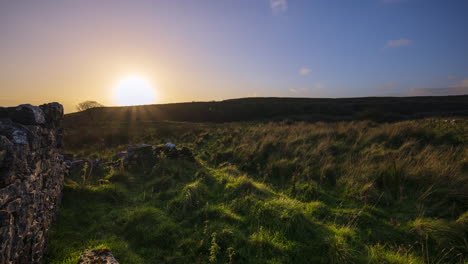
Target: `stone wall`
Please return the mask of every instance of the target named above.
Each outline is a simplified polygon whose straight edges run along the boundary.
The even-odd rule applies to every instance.
[[[51,103],[39,106],[21,105],[17,107],[0,108],[0,263],[41,263],[46,241],[51,224],[55,217],[61,198],[65,168],[62,158],[58,151],[61,145],[62,136],[61,123],[63,116],[63,106],[57,103]]]

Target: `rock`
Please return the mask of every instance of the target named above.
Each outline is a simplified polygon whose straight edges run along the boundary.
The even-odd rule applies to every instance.
[[[0,118],[6,118],[10,119],[14,122],[25,125],[40,125],[45,123],[45,117],[44,113],[41,108],[37,106],[33,106],[29,104],[23,104],[16,107],[0,108]]]
[[[15,118],[14,121],[24,124],[29,125],[44,124],[45,122],[45,117],[43,112],[41,108],[37,106],[33,106],[29,104],[23,104],[16,107],[16,113],[14,114]]]
[[[24,131],[18,130],[14,130],[12,134],[12,138],[14,143],[17,144],[22,144],[26,145],[28,144],[28,140],[27,133]]]
[[[14,153],[14,145],[7,137],[0,135],[0,187],[5,186],[14,181],[14,176],[11,174],[14,174],[12,166],[16,157]],[[2,203],[0,198],[0,200],[0,206]]]
[[[122,153],[117,156],[121,156],[122,163],[124,167],[131,170],[133,169],[150,168],[155,164],[156,160],[152,150],[154,148],[150,145],[146,144],[139,144],[141,145],[131,146],[127,147],[127,152]]]
[[[78,264],[119,264],[119,263],[112,254],[110,250],[108,249],[94,249],[96,250],[92,250],[84,252],[80,257]]]
[[[45,114],[46,119],[46,123],[50,126],[55,127],[59,127],[64,113],[64,109],[62,105],[58,103],[54,102],[55,103],[50,103],[42,105],[40,107]]]
[[[42,133],[41,129],[37,130],[34,129],[35,126],[25,126],[14,122],[10,119],[0,119],[0,135],[5,136],[11,143],[16,144],[23,145],[27,145],[31,143],[35,140],[37,140],[41,137],[33,137],[29,138],[31,134],[38,133]],[[31,147],[37,147],[36,145]]]
[[[122,162],[120,161],[122,160],[119,160],[115,161],[104,163],[104,166],[111,170],[117,170],[121,169]]]
[[[163,155],[169,158],[174,159],[180,159],[180,158],[189,160],[194,161],[195,159],[192,152],[188,148],[184,147],[180,150],[177,149],[173,143],[171,146],[166,145],[162,145],[154,147],[148,144],[141,144],[139,145],[132,145],[127,147],[127,151],[122,152],[114,156],[114,161],[103,163],[102,162],[102,166],[115,170],[123,168],[130,170],[152,168],[161,157]],[[72,169],[75,165],[76,160],[71,163]]]
[[[142,144],[138,145],[132,145],[128,147],[127,148],[127,152],[132,152],[147,148],[151,148],[152,146],[148,144]]]
[[[189,160],[194,160],[194,158],[193,153],[187,148],[185,147],[184,146],[180,152],[180,156]]]
[[[81,159],[76,160],[72,161],[70,165],[72,169],[76,169],[77,168],[81,169],[84,165],[86,162],[87,164],[87,160]]]
[[[128,156],[128,152],[121,152],[114,156],[114,159],[122,159],[127,157]]]
[[[74,160],[74,156],[73,154],[63,153],[62,156],[64,161],[70,161],[70,162]]]
[[[182,158],[190,160],[195,160],[192,152],[187,147],[183,147],[181,148],[183,149],[179,150],[175,147],[175,144],[173,147],[166,144],[167,145],[155,147],[153,149],[153,153],[157,156],[161,155],[163,152],[168,158],[175,159]]]
[[[64,176],[66,169],[62,158],[57,149],[57,137],[62,115],[48,116],[48,107],[43,108],[29,105],[22,105],[12,108],[0,108],[0,263],[29,263],[33,264],[41,263],[45,249],[46,241],[51,224],[55,217],[57,208],[60,202]]]
[[[5,158],[7,151],[5,150],[0,150],[0,167],[2,167],[3,163],[3,161]]]
[[[96,165],[93,160],[89,159],[78,159],[65,163],[68,165],[69,169],[68,168],[68,173],[73,174],[77,174],[84,175],[86,178],[91,177],[96,166]]]

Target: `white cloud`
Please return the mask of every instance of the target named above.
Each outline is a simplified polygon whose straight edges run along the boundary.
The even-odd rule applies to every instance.
[[[287,11],[288,7],[288,4],[287,0],[270,0],[270,6],[273,12],[273,13],[278,14],[282,13]]]
[[[386,47],[393,48],[401,47],[406,46],[407,46],[411,45],[413,41],[408,39],[402,38],[401,39],[395,40],[390,40],[386,43]]]
[[[312,71],[311,69],[306,67],[302,67],[299,72],[300,75],[309,75]]]
[[[310,90],[306,88],[302,88],[296,89],[292,88],[288,90],[290,91],[290,92],[294,94],[301,95],[307,94],[309,91]]]

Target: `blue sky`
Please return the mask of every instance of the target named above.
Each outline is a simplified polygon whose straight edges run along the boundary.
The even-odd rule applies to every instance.
[[[121,76],[130,73],[142,73],[157,84],[159,103],[183,101],[218,100],[236,97],[255,96],[340,97],[406,94],[414,88],[447,88],[468,87],[468,1],[464,0],[198,0],[125,1],[121,0],[59,0],[28,1],[0,0],[0,88],[4,98],[0,98],[1,104],[12,104],[34,97],[36,101],[59,100],[71,105],[80,100],[95,99],[112,105],[109,95],[113,83]]]

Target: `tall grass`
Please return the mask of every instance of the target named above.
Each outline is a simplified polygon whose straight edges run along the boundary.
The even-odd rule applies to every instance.
[[[94,124],[93,140],[85,133],[86,127],[68,129],[66,139],[71,141],[67,151],[84,156],[95,155],[108,160],[127,144],[145,143],[156,144],[171,142],[192,148],[196,156],[195,162],[162,158],[149,173],[121,172],[93,172],[84,185],[79,182],[81,174],[68,177],[60,216],[53,229],[46,263],[71,263],[83,249],[104,246],[111,248],[121,263],[427,263],[465,263],[468,259],[468,216],[468,121],[462,120],[456,123],[447,123],[440,120],[418,120],[387,124],[379,124],[367,121],[355,122],[317,123],[289,122],[210,124],[165,122],[138,124],[128,128],[121,124]],[[116,144],[107,142],[105,138],[123,138]],[[109,183],[99,184],[95,179],[108,179]]]

